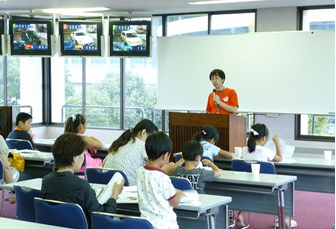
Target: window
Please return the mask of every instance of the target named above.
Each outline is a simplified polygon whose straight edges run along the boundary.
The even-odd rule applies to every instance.
[[[211,23],[210,34],[235,34],[244,33],[255,32],[255,13],[230,13],[226,14],[220,14],[212,15],[211,18]]]
[[[207,35],[208,33],[208,17],[205,13],[200,15],[182,15],[168,16],[167,19],[167,36],[176,36],[195,35]]]
[[[306,31],[309,30],[334,30],[335,28],[335,14],[336,12],[334,8],[332,9],[311,9],[303,10],[302,13],[302,30]]]
[[[335,141],[335,116],[333,115],[314,115],[308,114],[310,115],[296,115],[296,120],[295,118],[296,126],[296,134],[295,138],[298,140],[316,140],[331,141]]]
[[[40,57],[25,57],[7,56],[7,106],[17,106],[16,113],[23,112],[30,113],[33,117],[33,122],[35,123],[42,122],[42,61]]]
[[[326,115],[304,114],[301,115],[296,115],[295,120],[295,139],[300,140],[330,141],[335,141],[335,115]],[[306,9],[301,9],[301,23],[300,28],[305,31],[314,30],[335,30],[335,14],[336,12],[334,6],[332,8]]]

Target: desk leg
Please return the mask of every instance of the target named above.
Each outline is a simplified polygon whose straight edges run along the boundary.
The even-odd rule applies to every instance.
[[[285,219],[284,202],[285,204],[284,199],[284,190],[282,189],[278,189],[277,193],[278,199],[278,217],[279,225],[279,229],[285,229]]]

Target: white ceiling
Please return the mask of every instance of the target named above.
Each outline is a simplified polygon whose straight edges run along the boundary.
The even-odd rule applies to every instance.
[[[189,1],[196,1],[194,0],[0,0],[0,11],[4,12],[23,11],[28,11],[32,9],[59,8],[75,8],[98,7],[106,7],[111,9],[111,11],[104,14],[119,13],[126,13],[130,12],[134,14],[157,14],[186,13],[197,12],[214,11],[237,10],[265,8],[282,7],[303,6],[326,5],[335,5],[335,0],[267,0],[252,2],[231,3],[212,5],[190,5],[186,3]]]

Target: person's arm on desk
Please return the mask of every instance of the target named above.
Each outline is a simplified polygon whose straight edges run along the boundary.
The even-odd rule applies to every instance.
[[[276,154],[273,159],[273,161],[279,162],[282,161],[282,154],[279,141],[279,138],[276,134],[272,139],[275,144],[276,148]]]
[[[96,138],[91,136],[92,137],[88,136],[83,136],[84,140],[86,141],[89,146],[89,151],[92,152],[96,153],[96,149],[99,149],[103,147],[103,146],[102,142],[97,139]]]
[[[203,164],[208,166],[211,167],[214,172],[215,172],[214,177],[219,177],[221,174],[221,172],[219,168],[213,163],[209,160],[207,159],[203,159],[202,162]]]
[[[176,189],[176,194],[174,198],[169,200],[169,204],[174,207],[177,207],[179,204],[182,197],[185,197],[185,193],[183,191]]]
[[[230,152],[220,149],[220,151],[219,151],[217,156],[214,157],[216,158],[232,158],[233,156],[234,155]]]

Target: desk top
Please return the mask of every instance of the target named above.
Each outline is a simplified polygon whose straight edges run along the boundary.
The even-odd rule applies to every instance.
[[[35,139],[34,142],[34,144],[38,146],[38,145],[47,147],[51,147],[53,146],[56,139]],[[111,143],[109,142],[102,142],[103,146],[100,150],[107,151],[108,151],[108,149],[111,145]]]
[[[252,176],[252,173],[246,172],[236,172],[232,171],[222,170],[221,172],[221,176],[217,178],[215,178],[214,182],[219,182],[235,184],[239,184],[254,185],[270,187],[277,187],[293,182],[297,180],[297,176],[292,176],[273,174],[259,174],[259,177],[256,178]]]
[[[45,152],[34,150],[19,150],[18,152],[22,157],[23,158],[28,161],[37,161],[50,162],[54,160],[53,154],[49,152]]]
[[[324,158],[313,158],[297,157],[293,157],[290,159],[286,159],[286,158],[281,162],[274,162],[275,165],[287,165],[304,167],[317,168],[326,168],[335,169],[335,160],[331,160],[329,163],[324,160]]]
[[[5,228],[20,229],[24,228],[25,229],[62,229],[65,227],[54,226],[43,224],[38,223],[30,222],[19,220],[6,218],[0,217],[0,222],[1,228]]]
[[[42,180],[42,178],[37,178],[33,179],[11,183],[1,185],[2,190],[3,189],[10,190],[14,190],[14,185],[18,185],[19,186],[28,188],[37,190],[41,190]]]

